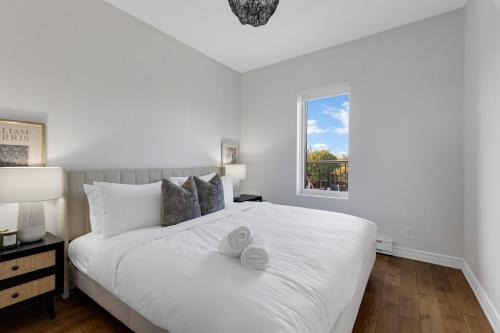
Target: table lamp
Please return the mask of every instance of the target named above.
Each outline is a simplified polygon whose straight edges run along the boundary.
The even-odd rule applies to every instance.
[[[54,200],[61,197],[63,193],[63,172],[62,168],[56,167],[0,167],[0,202],[19,203],[18,224],[19,239],[23,242],[34,242],[43,238],[46,232],[43,201],[50,200]]]
[[[225,174],[231,178],[233,182],[234,186],[234,197],[236,198],[240,197],[240,181],[246,179],[246,165],[242,164],[228,164],[224,166],[225,168]]]

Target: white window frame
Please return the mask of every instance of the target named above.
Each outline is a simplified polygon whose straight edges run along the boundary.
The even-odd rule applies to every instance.
[[[303,196],[319,197],[341,199],[348,199],[349,195],[349,192],[328,191],[326,190],[306,189],[305,186],[306,159],[307,153],[307,101],[317,99],[338,96],[338,95],[349,94],[349,102],[351,105],[351,92],[349,82],[342,82],[326,86],[304,90],[299,93],[297,104],[297,130],[297,167],[296,194]],[[348,184],[350,184],[350,180],[351,172],[348,175]],[[351,107],[349,110],[349,119],[350,117]],[[350,143],[350,138],[347,139]]]

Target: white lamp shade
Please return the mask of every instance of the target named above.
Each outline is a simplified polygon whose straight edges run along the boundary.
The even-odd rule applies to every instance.
[[[246,178],[246,165],[242,164],[227,164],[229,165],[225,165],[225,173],[232,178],[236,179],[237,180],[245,180]]]
[[[61,197],[63,192],[63,172],[62,168],[56,167],[4,167],[0,169],[0,202],[32,202],[57,199]]]

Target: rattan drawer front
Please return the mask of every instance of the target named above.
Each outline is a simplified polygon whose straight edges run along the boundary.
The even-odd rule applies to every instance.
[[[11,260],[0,263],[0,280],[6,279],[41,269],[53,266],[55,265],[56,257],[55,249],[51,251],[45,252],[32,255]]]
[[[40,279],[35,280],[13,287],[6,289],[0,291],[0,309],[14,304],[45,293],[55,290],[55,275],[51,275]]]

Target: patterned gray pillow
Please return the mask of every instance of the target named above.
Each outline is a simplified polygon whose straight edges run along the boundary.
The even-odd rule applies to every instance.
[[[198,197],[202,216],[224,209],[225,206],[224,201],[224,192],[221,178],[217,175],[207,182],[197,177],[194,177],[195,182],[198,193]]]
[[[162,202],[161,213],[161,226],[169,226],[201,216],[200,206],[199,204],[196,186],[193,177],[189,177],[187,181],[181,186],[175,184],[168,180],[163,179],[162,182],[161,198]]]

